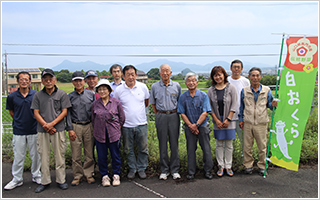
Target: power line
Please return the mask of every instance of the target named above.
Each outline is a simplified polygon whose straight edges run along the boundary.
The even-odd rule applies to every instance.
[[[76,56],[91,57],[241,57],[262,57],[275,56],[279,56],[279,54],[247,54],[229,55],[200,55],[191,54],[187,55],[179,54],[166,54],[168,55],[162,54],[141,54],[113,55],[103,55],[91,54],[93,55],[85,54],[69,54],[49,53],[6,53],[7,55],[24,56],[57,56],[55,57],[64,56],[73,56],[78,57]],[[282,54],[285,55],[287,54]]]
[[[45,47],[50,46],[50,47],[54,46],[59,47],[59,46],[68,47],[200,47],[221,46],[278,46],[282,44],[280,43],[266,43],[246,44],[46,44],[26,43],[4,43],[1,45],[10,46],[26,46]]]

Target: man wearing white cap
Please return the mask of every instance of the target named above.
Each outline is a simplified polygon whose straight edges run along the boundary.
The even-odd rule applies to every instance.
[[[66,129],[69,133],[69,135],[72,153],[72,167],[73,171],[74,179],[71,183],[72,186],[77,186],[81,181],[84,176],[89,184],[96,182],[92,175],[94,171],[93,146],[94,141],[92,133],[91,112],[91,105],[95,99],[95,95],[88,90],[84,90],[84,74],[79,71],[75,71],[72,76],[72,82],[76,90],[68,94],[72,107],[68,108]],[[82,147],[83,145],[85,160],[82,166],[82,160],[81,156],[82,152]]]

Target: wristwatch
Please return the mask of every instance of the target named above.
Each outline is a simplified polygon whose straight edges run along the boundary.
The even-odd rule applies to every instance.
[[[226,119],[230,122],[231,122],[231,119],[227,117]]]
[[[199,127],[201,125],[198,123],[196,123],[196,126]]]

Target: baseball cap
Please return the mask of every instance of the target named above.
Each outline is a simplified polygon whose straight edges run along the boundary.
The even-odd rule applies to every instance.
[[[95,91],[98,92],[97,89],[102,85],[107,85],[109,87],[110,91],[113,91],[111,86],[109,80],[105,79],[101,79],[97,84],[95,87]]]
[[[90,70],[86,72],[85,77],[86,78],[90,76],[94,76],[98,77],[98,75],[96,71],[94,70]]]
[[[52,70],[48,68],[46,69],[44,69],[41,76],[42,79],[44,75],[49,74],[54,77],[55,77],[55,75],[53,71],[54,70]]]
[[[72,81],[78,79],[82,79],[83,81],[84,77],[84,74],[82,72],[78,71],[77,71],[73,73],[72,76]]]

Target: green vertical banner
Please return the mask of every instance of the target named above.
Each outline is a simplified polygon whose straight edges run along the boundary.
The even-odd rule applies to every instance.
[[[274,116],[272,133],[271,138],[271,155],[270,159],[272,163],[290,170],[298,171],[303,136],[307,120],[309,116],[312,103],[316,77],[318,68],[318,37],[291,37],[287,39],[287,55],[283,70],[282,70],[279,88],[279,102]]]

